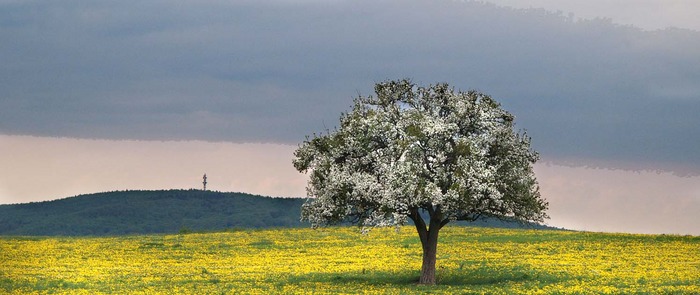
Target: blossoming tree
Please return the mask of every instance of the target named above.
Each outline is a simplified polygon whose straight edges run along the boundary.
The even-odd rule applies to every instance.
[[[326,133],[307,138],[295,152],[294,166],[298,171],[310,174],[307,192],[309,198],[302,208],[302,219],[310,222],[314,227],[350,221],[362,225],[365,231],[374,226],[404,225],[410,219],[416,227],[422,246],[423,256],[420,284],[435,284],[435,266],[439,230],[451,221],[460,220],[473,221],[483,217],[495,217],[521,221],[543,222],[548,203],[541,198],[532,166],[539,157],[530,147],[530,138],[525,134],[514,131],[514,117],[489,96],[475,91],[456,92],[445,83],[420,88],[408,80],[380,82],[375,85],[376,97],[357,97],[350,113],[340,115],[340,127]]]

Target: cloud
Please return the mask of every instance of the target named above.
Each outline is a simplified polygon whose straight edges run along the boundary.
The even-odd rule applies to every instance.
[[[648,30],[658,30],[673,27],[700,30],[700,22],[694,13],[700,9],[700,3],[693,0],[648,0],[631,2],[624,0],[591,1],[581,0],[569,0],[565,1],[553,0],[486,0],[489,2],[504,6],[526,9],[533,8],[541,8],[553,11],[561,11],[568,16],[570,15],[577,20],[584,19],[607,18],[619,24],[635,26]]]
[[[369,95],[375,81],[408,77],[421,84],[447,82],[460,89],[476,88],[492,95],[517,117],[518,127],[527,129],[537,150],[547,157],[664,163],[670,167],[683,164],[699,171],[700,105],[700,32],[674,29],[653,32],[615,24],[608,20],[577,21],[565,15],[538,10],[517,10],[477,2],[415,1],[202,1],[194,2],[146,1],[117,1],[5,2],[0,5],[0,39],[9,41],[0,45],[0,133],[110,139],[197,140],[297,144],[307,135],[336,125],[340,112],[347,110],[356,94]]]

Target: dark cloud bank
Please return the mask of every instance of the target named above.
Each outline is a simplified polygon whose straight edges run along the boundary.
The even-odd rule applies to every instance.
[[[492,95],[517,116],[517,123],[533,137],[535,148],[546,158],[572,161],[587,159],[650,168],[667,168],[682,172],[700,172],[700,32],[684,30],[643,31],[633,27],[615,25],[608,20],[575,21],[563,15],[539,10],[518,10],[473,2],[439,1],[269,1],[197,1],[189,2],[153,1],[21,1],[0,6],[0,133],[116,139],[181,140],[199,139],[213,141],[299,143],[306,135],[336,125],[339,113],[349,108],[353,96],[371,94],[374,82],[407,77],[420,84],[447,82],[459,89],[477,89]]]

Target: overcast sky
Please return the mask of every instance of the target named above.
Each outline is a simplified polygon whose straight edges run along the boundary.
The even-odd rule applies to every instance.
[[[372,94],[373,83],[388,79],[411,78],[418,84],[446,82],[461,90],[476,89],[492,95],[516,116],[517,127],[527,130],[544,161],[537,167],[543,191],[548,188],[553,209],[578,204],[574,195],[591,194],[589,216],[577,211],[558,214],[574,220],[566,225],[597,230],[680,231],[672,224],[662,228],[593,227],[579,215],[594,220],[602,205],[622,213],[641,205],[634,216],[660,204],[670,204],[669,215],[680,214],[678,207],[700,209],[700,115],[700,22],[693,12],[700,11],[699,1],[521,1],[493,0],[496,4],[461,1],[52,1],[0,1],[0,161],[0,203],[41,200],[88,192],[117,189],[192,187],[207,169],[219,172],[209,177],[222,180],[220,189],[289,196],[303,195],[304,177],[291,169],[291,151],[306,135],[336,126],[340,112],[347,110],[353,97]],[[143,170],[144,159],[132,155],[132,150],[147,150],[164,158]],[[554,192],[567,181],[555,175],[569,175],[587,183]],[[663,195],[632,180],[665,189]],[[621,181],[600,182],[601,174]],[[128,173],[119,182],[117,166]],[[261,168],[242,159],[259,159]],[[69,189],[63,177],[74,179]],[[178,169],[171,167],[173,161],[182,161]],[[287,165],[290,171],[269,168]],[[683,221],[700,223],[697,218]]]

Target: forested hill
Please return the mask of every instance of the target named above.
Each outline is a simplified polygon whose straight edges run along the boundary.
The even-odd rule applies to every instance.
[[[111,235],[213,231],[237,228],[295,227],[310,225],[299,221],[300,212],[304,199],[294,198],[274,198],[242,193],[231,193],[196,190],[163,190],[159,191],[121,191],[89,194],[51,201],[24,204],[0,205],[0,235],[73,236],[100,236]],[[540,225],[528,225],[491,219],[467,224],[476,226],[546,228]]]
[[[296,227],[305,225],[300,222],[300,208],[305,199],[293,198],[273,198],[241,193],[230,193],[196,190],[164,190],[162,191],[120,191],[82,195],[58,200],[26,204],[0,205],[0,235],[115,235],[149,233],[175,233],[183,231],[212,231],[239,227],[252,228],[275,227]]]

